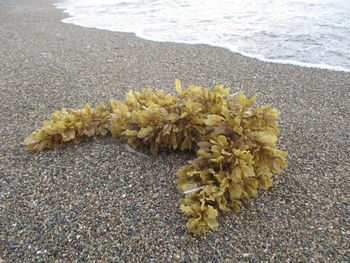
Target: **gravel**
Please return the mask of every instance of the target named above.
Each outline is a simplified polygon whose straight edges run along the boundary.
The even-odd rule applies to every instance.
[[[349,191],[350,171],[349,104],[350,73],[346,73],[259,62],[222,49],[205,45],[189,45],[153,42],[140,39],[131,34],[117,33],[80,27],[61,23],[64,13],[54,8],[51,0],[1,0],[0,5],[0,174],[0,262],[350,262],[350,200]],[[175,78],[181,79],[185,85],[194,84],[209,87],[219,83],[231,87],[233,92],[243,90],[249,94],[259,93],[259,104],[270,103],[282,111],[280,142],[280,148],[288,152],[289,168],[274,180],[275,186],[250,202],[245,202],[243,210],[236,214],[231,212],[221,215],[219,231],[195,239],[187,231],[185,225],[187,218],[178,210],[178,201],[181,196],[174,183],[176,170],[194,156],[190,153],[164,153],[155,158],[132,152],[121,142],[112,138],[95,139],[78,145],[70,145],[38,153],[29,152],[20,143],[54,111],[63,107],[78,108],[88,102],[94,106],[111,98],[121,99],[127,90],[150,86],[172,92]]]

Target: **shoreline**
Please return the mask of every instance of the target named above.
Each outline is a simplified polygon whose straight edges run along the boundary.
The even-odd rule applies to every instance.
[[[350,121],[350,73],[267,63],[248,58],[219,47],[147,41],[130,34],[81,27],[60,22],[67,14],[52,6],[54,0],[5,0],[0,5],[0,90],[1,127],[0,166],[2,173],[0,177],[0,262],[32,262],[37,260],[67,262],[75,261],[166,262],[275,262],[350,261],[349,209],[350,202],[348,194],[350,173],[348,152],[350,148],[348,125]],[[249,96],[258,92],[258,104],[271,104],[282,112],[280,124],[279,148],[288,152],[288,168],[279,176],[274,176],[274,186],[266,193],[262,193],[251,202],[245,202],[240,213],[228,212],[219,218],[219,230],[199,238],[192,238],[185,229],[187,218],[178,209],[178,200],[183,196],[175,187],[175,171],[193,157],[189,154],[164,153],[156,158],[135,154],[127,149],[124,144],[112,138],[97,139],[77,145],[69,145],[38,153],[29,152],[21,144],[24,138],[37,128],[52,112],[63,108],[81,108],[86,102],[96,106],[100,101],[107,102],[110,98],[123,99],[125,91],[150,86],[174,93],[174,79],[180,79],[185,87],[190,84],[210,87],[221,83],[232,88],[231,94],[243,89]]]
[[[279,64],[284,64],[297,66],[315,69],[327,70],[339,72],[345,72],[350,73],[350,68],[345,68],[342,66],[333,66],[325,64],[319,63],[301,62],[301,61],[285,59],[272,59],[266,58],[260,54],[253,54],[238,50],[238,49],[230,47],[227,45],[217,45],[209,43],[193,42],[179,42],[163,40],[159,40],[145,37],[138,33],[139,32],[118,31],[110,29],[104,26],[90,26],[84,25],[80,22],[74,22],[76,16],[71,15],[68,10],[63,7],[60,1],[59,1],[54,4],[55,8],[60,10],[68,16],[60,21],[61,22],[78,26],[85,28],[104,30],[109,32],[120,33],[125,33],[132,34],[141,39],[155,42],[164,43],[173,43],[191,45],[206,45],[210,47],[217,47],[229,50],[231,52],[248,58],[252,58],[262,62],[268,63]]]

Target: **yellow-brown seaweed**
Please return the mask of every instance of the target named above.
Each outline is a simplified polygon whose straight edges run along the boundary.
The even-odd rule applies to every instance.
[[[176,80],[175,87],[178,95],[166,94],[161,90],[153,91],[149,88],[139,92],[128,91],[124,101],[111,99],[108,107],[102,104],[96,108],[92,108],[87,104],[83,109],[75,110],[63,109],[52,114],[51,120],[43,122],[43,127],[34,132],[23,141],[28,149],[40,151],[58,144],[69,141],[78,142],[86,137],[105,135],[109,132],[114,136],[127,142],[135,147],[149,147],[151,153],[155,155],[160,151],[169,149],[192,150],[196,152],[197,157],[186,165],[178,170],[176,183],[185,195],[180,201],[180,208],[186,215],[191,217],[186,225],[193,234],[198,235],[218,228],[217,217],[220,213],[228,210],[239,211],[244,199],[250,199],[257,196],[259,189],[267,190],[272,184],[271,177],[273,173],[278,174],[286,167],[286,153],[276,148],[278,128],[279,111],[268,105],[252,108],[256,100],[255,96],[248,99],[242,92],[235,95],[229,95],[230,89],[225,88],[221,85],[214,87],[213,91],[199,86],[190,86],[183,90],[180,81]]]

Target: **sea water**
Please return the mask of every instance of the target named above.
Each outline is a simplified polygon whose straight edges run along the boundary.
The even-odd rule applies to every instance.
[[[226,48],[234,52],[268,62],[282,63],[350,72],[350,0],[186,0],[64,0],[54,5],[70,14],[69,18],[64,19],[63,22],[82,26],[121,32],[133,32],[139,37],[155,41],[163,41],[194,44],[206,44]]]

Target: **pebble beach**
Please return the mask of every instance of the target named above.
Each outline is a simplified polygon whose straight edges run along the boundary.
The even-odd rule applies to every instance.
[[[54,0],[0,0],[0,235],[0,263],[15,262],[284,262],[350,262],[350,73],[262,62],[233,53],[225,49],[206,45],[190,45],[143,40],[132,34],[85,28],[60,22],[67,15],[53,6]],[[87,103],[95,106],[112,98],[123,99],[126,91],[152,87],[174,93],[174,79],[180,79],[185,87],[190,84],[210,87],[221,84],[231,88],[231,94],[241,90],[249,95],[258,94],[258,105],[271,104],[281,111],[279,148],[288,152],[288,168],[280,175],[274,177],[274,186],[251,201],[246,201],[239,213],[228,212],[219,217],[219,230],[200,237],[191,236],[185,226],[188,218],[179,211],[178,201],[183,195],[175,186],[175,171],[195,156],[190,153],[163,153],[155,158],[145,151],[133,151],[124,143],[111,137],[97,138],[77,145],[71,144],[41,152],[29,152],[22,144],[25,137],[41,126],[41,122],[50,118],[50,114],[62,108],[81,108]]]

